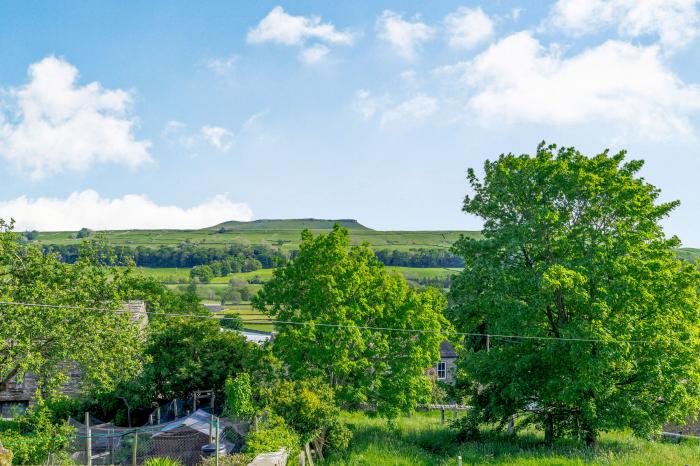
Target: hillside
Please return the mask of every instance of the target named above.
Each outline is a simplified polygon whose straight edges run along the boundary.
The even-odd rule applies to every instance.
[[[353,219],[335,219],[337,220],[307,218],[309,219],[263,219],[246,222],[240,221],[229,221],[202,229],[205,230],[214,230],[225,229],[231,231],[273,231],[296,230],[310,229],[311,230],[329,230],[333,228],[335,224],[339,224],[350,230],[371,230]]]
[[[336,222],[351,230],[351,244],[369,243],[376,249],[406,250],[413,249],[449,249],[461,235],[477,237],[481,234],[477,231],[382,231],[370,229],[355,220],[345,219],[338,220],[326,219],[268,219],[248,222],[226,222],[199,230],[118,230],[94,232],[93,236],[103,236],[111,245],[138,246],[157,248],[162,245],[174,246],[187,241],[205,246],[220,247],[236,242],[242,242],[254,245],[264,245],[278,247],[286,251],[296,249],[300,241],[302,229],[308,228],[317,233],[330,230]],[[77,232],[40,232],[36,238],[39,242],[47,244],[79,244],[81,240],[75,237]]]

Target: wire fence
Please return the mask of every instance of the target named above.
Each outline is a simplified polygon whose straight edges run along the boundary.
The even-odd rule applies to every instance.
[[[71,418],[69,422],[75,429],[75,433],[66,450],[70,461],[79,464],[106,465],[138,465],[150,458],[165,457],[177,460],[186,465],[197,465],[207,456],[224,455],[239,451],[250,428],[247,422],[218,417],[203,408],[189,413],[182,400],[176,400],[155,410],[150,419],[160,416],[160,422],[134,428],[120,427],[100,420],[92,416],[88,416],[84,423]]]

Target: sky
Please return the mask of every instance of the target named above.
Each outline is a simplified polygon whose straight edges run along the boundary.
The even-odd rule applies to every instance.
[[[18,229],[57,230],[151,228],[199,228],[230,220],[269,218],[353,218],[372,228],[386,230],[479,229],[481,221],[460,211],[468,188],[466,172],[503,153],[533,153],[540,141],[575,147],[589,155],[626,149],[630,158],[646,160],[641,175],[662,190],[662,201],[680,199],[681,205],[663,224],[668,235],[678,235],[686,246],[700,247],[700,5],[698,0],[597,0],[438,2],[396,1],[194,2],[172,0],[143,2],[13,1],[0,3],[0,218],[15,218]]]

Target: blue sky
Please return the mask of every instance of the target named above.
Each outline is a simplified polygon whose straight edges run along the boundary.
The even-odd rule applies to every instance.
[[[458,2],[168,2],[2,2],[0,12],[0,217],[15,217],[20,229],[200,227],[230,219],[277,218],[354,218],[376,229],[478,229],[480,221],[461,212],[466,170],[506,152],[532,153],[541,139],[589,152],[627,149],[632,157],[647,160],[642,176],[663,190],[664,200],[681,199],[681,206],[666,223],[667,233],[679,235],[687,246],[700,246],[700,151],[697,144],[700,127],[700,8],[696,0],[654,1]]]

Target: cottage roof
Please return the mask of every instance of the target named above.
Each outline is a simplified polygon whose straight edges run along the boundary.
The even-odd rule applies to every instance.
[[[449,341],[443,341],[440,345],[440,355],[441,359],[457,358],[457,354],[453,347]]]

